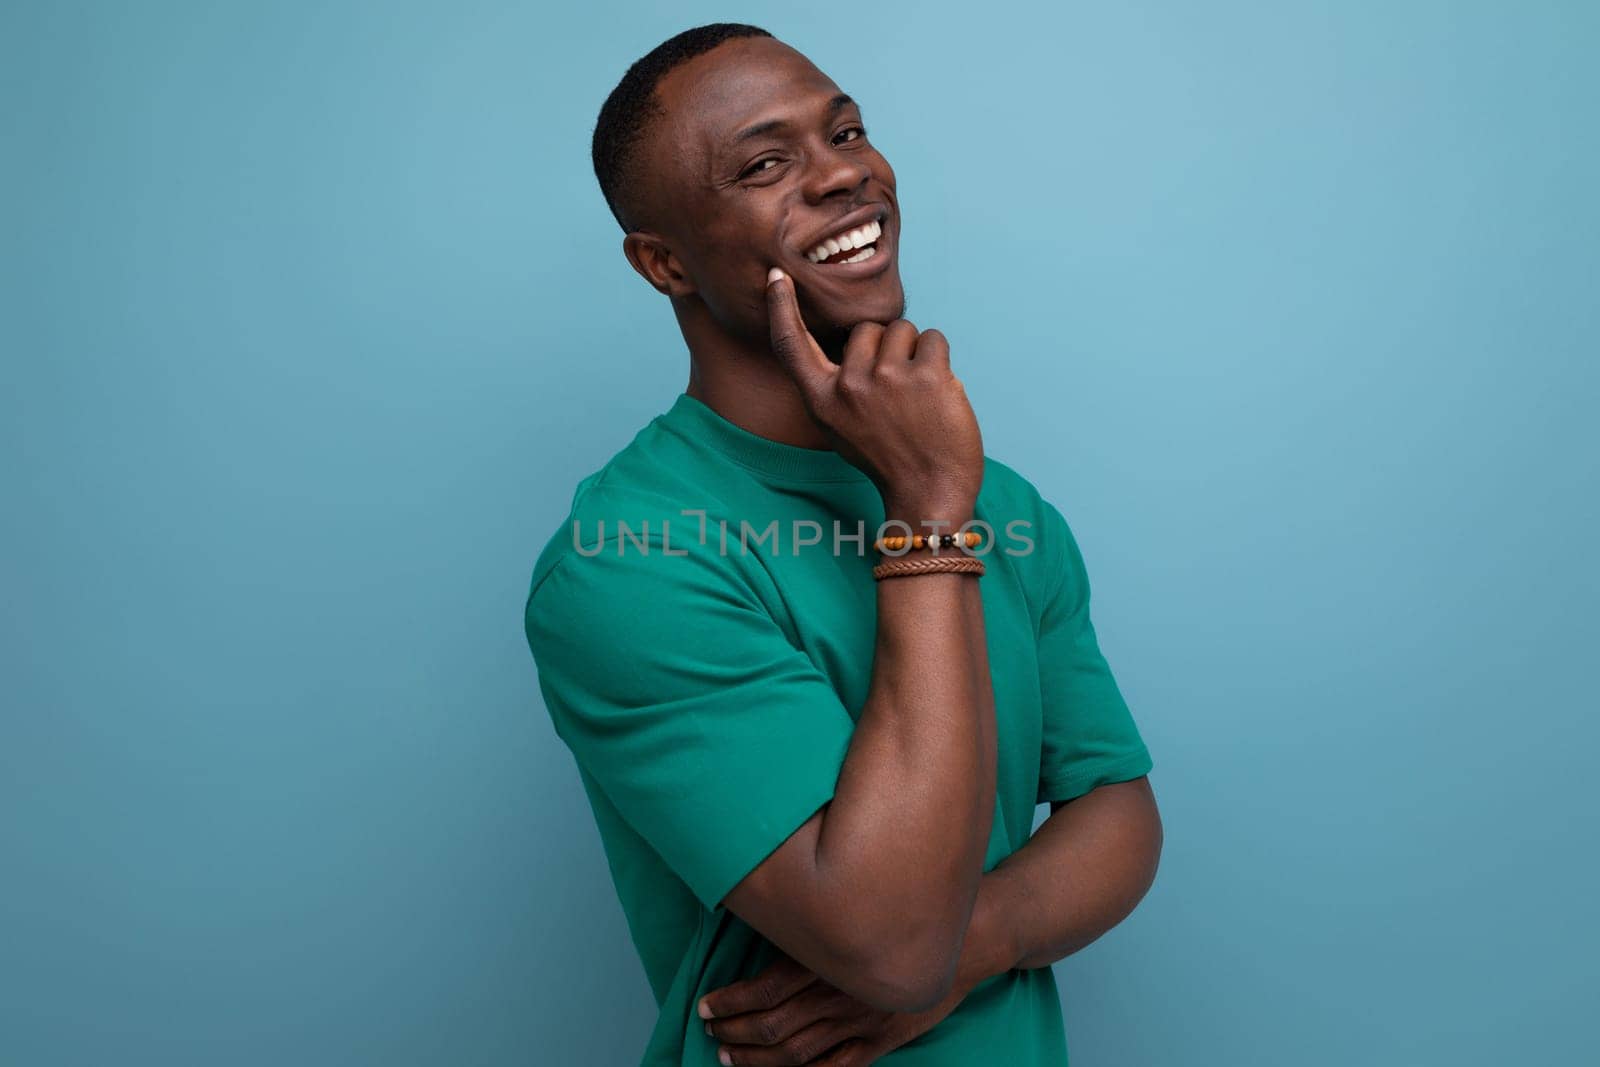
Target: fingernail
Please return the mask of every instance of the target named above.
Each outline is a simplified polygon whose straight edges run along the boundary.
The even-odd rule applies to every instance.
[[[703,1019],[710,1019],[715,1017],[706,999],[702,998],[698,1004],[698,1014]]]
[[[718,1054],[719,1062],[726,1067],[732,1067],[732,1061],[731,1054],[725,1049],[721,1049]]]
[[[705,1032],[708,1036],[714,1036],[711,1025],[708,1021],[704,1026]]]
[[[785,276],[783,271],[779,267],[774,267],[769,270],[767,278],[768,285],[781,279]]]

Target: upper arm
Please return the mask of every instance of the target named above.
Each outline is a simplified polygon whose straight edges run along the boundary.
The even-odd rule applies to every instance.
[[[1153,764],[1131,713],[1101,649],[1090,614],[1089,579],[1082,555],[1063,516],[1045,501],[1039,548],[1046,563],[1048,591],[1042,610],[1038,640],[1038,658],[1043,708],[1039,801],[1067,801],[1106,783],[1127,781],[1146,775]]]
[[[1101,799],[1114,796],[1122,806],[1135,808],[1148,815],[1159,829],[1159,814],[1148,776],[1141,776],[1128,780],[1103,784],[1095,787],[1087,794],[1068,800],[1053,800],[1049,802],[1052,815],[1073,804],[1081,804],[1087,796],[1092,795]]]
[[[824,807],[831,799],[855,724],[828,680],[788,638],[724,559],[610,552],[590,558],[569,555],[533,590],[524,620],[547,706],[558,733],[620,814],[710,911],[725,906],[798,960],[814,955],[805,939],[817,936],[815,849]]]
[[[721,904],[796,959],[816,969],[826,959],[846,955],[842,939],[832,944],[819,943],[818,931],[825,928],[827,903],[820,892],[815,862],[826,806],[804,821],[791,835],[730,890]]]

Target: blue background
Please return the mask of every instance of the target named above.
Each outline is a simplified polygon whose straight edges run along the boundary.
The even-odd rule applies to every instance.
[[[519,624],[529,572],[576,484],[678,394],[687,364],[667,306],[629,271],[587,164],[597,105],[628,63],[678,28],[723,17],[762,23],[806,52],[865,105],[868,128],[900,173],[911,318],[946,331],[995,456],[1016,466],[1070,517],[1091,566],[1100,637],[1153,749],[1169,840],[1157,887],[1131,921],[1059,968],[1075,1065],[1440,1065],[1577,1062],[1589,1055],[1597,979],[1596,657],[1600,179],[1600,6],[1584,3],[1110,3],[1050,5],[540,5],[457,1],[443,4],[7,3],[0,21],[3,146],[4,715],[0,749],[0,1063],[23,1065],[632,1063],[654,1015],[574,767],[546,720]]]

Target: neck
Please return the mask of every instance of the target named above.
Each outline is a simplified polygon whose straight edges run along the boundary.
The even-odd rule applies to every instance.
[[[741,429],[767,439],[801,448],[833,450],[827,432],[810,417],[797,383],[764,342],[744,343],[719,330],[703,329],[680,313],[679,320],[690,354],[690,375],[686,393]]]

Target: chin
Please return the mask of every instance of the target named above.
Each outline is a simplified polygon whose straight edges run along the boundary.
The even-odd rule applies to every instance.
[[[815,322],[812,333],[826,349],[822,334],[826,333],[832,336],[847,336],[851,329],[863,322],[889,323],[904,316],[905,306],[904,292],[896,278],[891,285],[885,285],[879,293],[864,293],[854,299],[834,301],[812,308]]]

